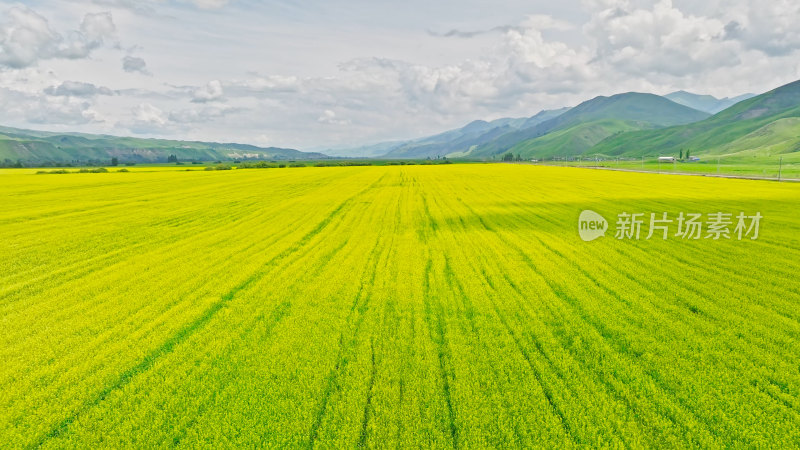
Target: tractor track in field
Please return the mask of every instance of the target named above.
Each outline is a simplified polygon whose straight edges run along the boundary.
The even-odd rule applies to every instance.
[[[274,257],[273,260],[268,261],[264,264],[268,265],[271,264],[279,258],[286,258],[286,251]],[[102,347],[106,341],[96,341],[89,349],[89,350],[97,348]],[[254,247],[258,242],[252,242],[239,251],[246,251]],[[176,300],[166,305],[165,308],[170,309],[177,305],[180,299],[176,299]],[[192,241],[187,241],[186,245],[193,246]],[[287,231],[282,234],[282,236],[286,236],[290,233]],[[122,325],[123,324],[118,324],[115,328]],[[191,284],[189,280],[185,282]],[[213,234],[213,230],[209,232]],[[99,307],[96,304],[95,307]],[[267,244],[268,246],[272,244]]]
[[[572,442],[579,444],[583,441],[570,424],[566,415],[554,398],[549,386],[545,382],[527,349],[520,341],[509,325],[507,319],[499,310],[494,299],[489,296],[493,309],[503,325],[507,334],[511,337],[517,349],[523,357],[541,389],[547,403],[566,434]],[[456,278],[447,259],[446,264],[446,272],[451,285],[455,284],[460,298],[466,299],[467,295],[460,283]],[[482,270],[479,270],[472,264],[473,272],[481,273],[485,282],[489,285],[491,290],[495,290],[491,281]],[[562,379],[562,375],[543,352],[541,354],[550,365],[552,372]],[[488,231],[494,233],[493,229],[479,216],[475,215],[483,228]],[[517,439],[522,439],[518,429],[514,429]],[[459,202],[469,210],[474,213],[464,202]],[[467,226],[462,221],[462,230],[466,230]],[[477,333],[473,323],[473,332]],[[495,370],[494,376],[498,377]],[[541,353],[541,348],[537,346]]]
[[[452,398],[450,380],[454,379],[454,374],[452,362],[452,357],[447,342],[446,327],[443,320],[444,311],[440,301],[436,300],[435,325],[432,317],[434,314],[431,310],[431,287],[432,261],[429,256],[425,268],[425,273],[423,281],[424,285],[425,313],[425,317],[428,324],[430,339],[436,345],[439,365],[439,369],[448,417],[449,432],[454,448],[459,448],[459,432],[456,421]]]
[[[377,370],[375,346],[375,338],[374,333],[370,340],[370,376],[367,389],[367,398],[364,406],[358,445],[359,448],[365,448],[367,443],[370,414],[374,392],[375,381],[377,376]],[[396,233],[392,233],[389,244],[386,248],[386,260],[383,268],[387,269],[389,264],[396,237]],[[393,300],[389,299],[384,306],[383,312],[384,312],[381,328],[385,330],[387,317],[386,312],[391,306],[393,312],[395,304]],[[396,214],[394,224],[394,231],[400,230],[400,216]],[[398,196],[396,208],[399,210],[402,198]]]
[[[587,314],[578,304],[578,300],[565,292],[548,277],[540,271],[534,262],[529,258],[525,252],[510,240],[504,240],[504,243],[510,247],[517,253],[530,269],[532,269],[548,286],[551,292],[574,308],[583,321],[597,331],[604,340],[610,344],[618,354],[624,355],[626,351],[625,348],[620,347],[618,342],[614,339],[610,339],[602,324],[594,320],[590,320]],[[461,203],[477,218],[486,231],[497,234],[497,232],[494,228],[486,223],[483,218],[479,217],[471,207],[462,201]],[[616,388],[601,378],[601,382],[610,394],[625,404],[629,404],[628,399],[620,398]],[[703,419],[697,415],[691,410],[678,398],[670,396],[681,404],[683,410],[687,411],[702,423],[705,423]],[[677,418],[668,413],[666,417],[670,418],[671,421],[677,425],[679,422]],[[537,238],[540,244],[551,251],[552,249]],[[670,390],[658,383],[658,380],[654,380],[663,389],[669,392]],[[557,256],[564,258],[560,253],[552,252]],[[537,342],[537,347],[542,351]],[[529,355],[525,355],[527,360]],[[595,283],[594,278],[590,277]],[[566,343],[562,342],[562,346]]]
[[[349,239],[345,239],[335,247],[320,258],[321,264],[315,266],[313,272],[307,275],[312,278],[316,276],[332,262],[332,258],[348,244]],[[291,302],[285,299],[278,304],[273,312],[273,316],[266,324],[268,333],[274,328],[283,317],[287,316],[290,311]],[[240,340],[250,334],[266,315],[266,312],[262,312],[259,316],[240,336]],[[279,267],[271,261],[268,265],[275,268]],[[183,433],[190,428],[191,424],[184,427]],[[284,260],[289,254],[281,254]],[[263,275],[267,275],[272,272],[268,270]],[[182,439],[178,436],[175,444]],[[337,213],[343,211],[342,209],[336,209]],[[317,227],[317,232],[322,231]],[[303,238],[307,240],[308,235]],[[193,419],[196,421],[197,417]]]
[[[436,325],[432,319],[432,292],[431,283],[433,264],[432,256],[428,249],[423,277],[423,291],[424,317],[427,325],[429,338],[436,346],[439,371],[448,419],[449,436],[454,448],[459,448],[459,432],[457,426],[451,391],[450,380],[455,378],[451,355],[447,344],[446,333],[446,328],[443,321],[444,311],[440,301],[436,300]],[[428,233],[432,235],[438,234],[439,225],[431,213],[426,195],[422,195],[424,224],[428,227],[418,229],[418,236],[429,250],[428,242],[431,238]]]
[[[613,297],[629,306],[633,306],[618,293],[605,284],[600,282],[574,261],[552,247],[537,237],[536,239],[539,245],[552,252],[582,273],[584,277],[590,280],[598,287],[602,289]],[[708,298],[707,294],[700,291],[699,288],[703,284],[698,279],[696,283],[679,283],[683,289],[686,289],[701,298]],[[646,292],[652,292],[654,286],[646,285],[644,281],[634,277],[626,271],[618,271],[623,275],[631,282]],[[651,271],[658,271],[663,264],[661,260],[659,265],[653,264],[653,260],[647,259],[635,258],[638,264],[649,267]],[[724,274],[728,277],[734,277],[739,278],[739,274],[734,274],[712,267],[706,270],[720,275]],[[677,255],[662,255],[662,258],[674,258],[674,260],[682,264],[689,265],[690,261]],[[771,354],[776,349],[765,349],[763,344],[756,342],[749,342],[755,347],[764,350],[768,350]],[[683,316],[677,319],[688,325],[687,319],[691,318],[698,321],[697,313],[688,318]],[[667,288],[672,289],[675,284],[682,279],[673,277],[674,283],[669,283]],[[706,322],[719,325],[718,321],[712,320],[714,318],[709,317],[705,317]],[[660,305],[650,303],[654,308],[668,313]],[[633,258],[633,256],[619,249],[617,251],[622,255]],[[773,310],[777,313],[791,320],[795,319],[785,316],[781,311]],[[548,222],[547,218],[537,215],[537,217]],[[519,219],[527,223],[532,222],[519,217]],[[632,247],[629,250],[632,252],[639,249]],[[688,309],[690,305],[684,302],[683,303]],[[703,252],[704,255],[711,256],[708,252]],[[635,322],[641,328],[642,324],[639,322]],[[680,296],[676,295],[675,298],[680,300]],[[758,362],[759,366],[764,362]],[[748,337],[747,341],[752,341]]]
[[[48,183],[18,183],[6,218],[25,216],[20,224],[1,223],[9,256],[0,266],[10,282],[0,289],[0,389],[0,441],[16,448],[94,446],[290,446],[312,448],[430,447],[445,448],[502,447],[790,447],[800,436],[800,373],[795,355],[800,349],[799,281],[793,275],[800,267],[800,223],[792,185],[667,177],[653,176],[498,165],[423,166],[259,171],[143,177],[140,184],[121,187],[87,178],[79,190],[58,191],[71,177],[47,177]],[[722,242],[643,239],[620,242],[611,235],[587,245],[576,232],[577,213],[588,207],[610,219],[614,210],[696,211],[711,203],[721,211],[760,209],[766,218],[759,241]],[[128,195],[132,211],[119,204]]]
[[[183,342],[199,329],[205,325],[240,291],[246,288],[258,279],[260,274],[258,273],[252,275],[242,283],[233,288],[196,319],[181,329],[149,354],[137,364],[120,374],[114,382],[106,386],[93,398],[72,415],[66,418],[53,427],[50,431],[38,440],[34,447],[40,447],[49,439],[57,438],[64,433],[73,422],[79,419],[82,414],[103,401],[112,393],[122,388],[131,382],[135,377],[151,368],[163,356],[170,353],[178,345]]]
[[[266,310],[257,316],[257,317],[239,336],[238,340],[242,340],[254,331],[257,325],[262,324],[266,326],[266,335],[270,334],[272,330],[285,317],[289,315],[292,306],[291,301],[284,299],[275,307],[270,318],[267,322],[261,322],[266,316]],[[319,259],[323,262],[316,266],[313,273],[308,275],[312,277],[318,275],[331,261],[333,256],[348,244],[348,240],[345,240],[339,244],[324,255]],[[262,275],[262,277],[270,274],[272,271],[265,271]],[[184,431],[189,429],[189,426],[185,426]],[[193,420],[197,421],[197,416]]]
[[[468,296],[462,285],[456,276],[450,264],[449,258],[445,257],[445,277],[451,287],[455,287],[457,297],[462,299],[462,303],[467,311],[473,311],[466,315],[470,325],[471,331],[486,353],[491,353],[491,350],[483,338],[474,320],[474,307],[470,303],[468,306],[466,300]],[[546,398],[553,409],[557,416],[561,418],[561,424],[568,436],[574,441],[576,441],[572,435],[572,431],[556,405],[554,405],[549,397],[547,392],[545,392]],[[524,441],[518,422],[514,422],[513,434],[516,441],[516,445],[521,445]],[[500,384],[501,377],[497,369],[494,365],[490,365],[493,379],[495,383]],[[510,414],[512,409],[511,404],[506,395],[502,395],[502,407]]]
[[[373,390],[377,373],[377,369],[375,355],[375,347],[374,338],[370,342],[370,373],[367,390],[368,392],[367,399],[363,410],[362,423],[359,435],[358,446],[360,448],[365,448],[366,446],[368,434],[369,414],[373,395]]]
[[[536,265],[518,246],[508,239],[504,239],[504,243],[514,249],[526,263],[548,286],[550,290],[560,298],[575,308],[579,308],[576,299],[568,295],[558,286],[543,273],[541,273]],[[620,354],[625,354],[626,349],[619,347],[618,342],[610,338],[605,327],[597,328],[602,325],[593,320],[589,320],[585,312],[581,308],[579,315],[587,324],[591,326]],[[485,230],[494,233],[499,232],[491,226],[467,204],[461,200],[461,202],[479,222]],[[687,411],[702,423],[705,421],[698,416],[683,403],[681,399],[675,398],[681,405],[683,410]],[[600,380],[605,386],[616,398],[616,388],[608,384],[606,380]],[[663,383],[658,383],[658,380],[653,380],[663,389],[670,391]],[[672,421],[677,424],[677,417],[672,417]],[[554,252],[553,254],[562,258],[561,254]],[[552,250],[549,246],[544,245],[545,248]],[[627,403],[627,399],[618,399]],[[544,244],[541,240],[537,238],[540,244]],[[583,275],[587,275],[585,271]],[[588,277],[593,280],[594,278]]]
[[[236,340],[243,340],[253,332],[257,326],[262,325],[265,327],[264,335],[270,335],[274,329],[285,317],[289,315],[291,308],[291,304],[288,300],[284,300],[275,307],[270,315],[269,320],[264,321],[267,315],[266,311],[258,315],[238,336]],[[171,443],[173,447],[177,446],[184,438],[187,430],[191,429],[203,414],[203,403],[199,409],[191,418],[188,423],[182,426],[177,436],[174,436]],[[220,390],[224,389],[227,385],[235,380],[229,377],[224,382],[219,385]],[[234,348],[233,339],[221,354],[226,354]],[[222,357],[217,357],[211,364],[212,367],[223,359]]]
[[[326,382],[309,431],[307,448],[313,449],[319,437],[319,433],[335,389],[338,389],[338,384],[344,370],[350,361],[349,355],[356,344],[359,333],[368,311],[375,279],[377,275],[377,266],[381,256],[381,237],[378,237],[369,254],[366,266],[370,268],[367,282],[362,275],[359,289],[344,321],[345,328],[340,332],[339,345],[336,362],[325,378]],[[359,433],[359,440],[363,439],[365,443],[369,416],[368,412],[371,401],[372,385],[370,383]],[[374,337],[371,341],[371,364],[372,384],[374,381],[375,362],[374,345]],[[365,193],[377,186],[383,181],[385,175],[360,193]],[[352,332],[345,338],[345,333],[347,326],[355,319]],[[384,218],[389,214],[388,208],[383,211]],[[358,316],[353,319],[354,314]]]
[[[266,326],[266,335],[269,335],[272,331],[284,317],[288,316],[291,310],[292,302],[285,298],[273,309],[269,320],[263,323],[263,319],[268,315],[266,311],[259,314],[244,330],[239,336],[237,340],[243,340],[254,331],[257,326],[261,324]],[[316,266],[313,273],[308,275],[312,277],[318,275],[322,270],[328,266],[332,259],[332,256],[339,252],[349,242],[345,240],[319,259],[323,262]],[[184,427],[184,431],[190,428],[190,424]],[[223,351],[222,354],[227,354],[227,351]],[[228,382],[233,381],[229,378]],[[263,275],[269,274],[269,271]],[[233,347],[233,344],[228,347]],[[221,357],[216,359],[221,360]],[[196,421],[197,417],[193,419]]]
[[[572,308],[577,316],[597,333],[618,355],[625,356],[630,352],[625,345],[614,338],[615,337],[602,323],[590,318],[589,314],[581,307],[577,298],[564,291],[561,286],[557,284],[545,274],[541,272],[537,266],[528,256],[525,252],[514,244],[508,243],[513,248],[528,267],[536,273],[540,279],[546,283],[549,289],[554,295]],[[661,397],[671,399],[670,403],[676,401],[682,410],[709,428],[708,423],[680,399],[672,395]],[[673,423],[688,432],[687,424],[682,423],[673,413],[662,409],[661,414]],[[618,397],[618,390],[602,377],[598,379],[613,396],[627,404],[628,400]],[[647,371],[645,373],[650,376],[664,394],[672,391],[663,384],[663,380],[654,379],[651,372]],[[560,342],[564,348],[569,348],[566,343]]]
[[[548,285],[550,290],[560,298],[573,307],[578,315],[585,322],[599,333],[602,338],[620,355],[626,355],[630,350],[614,338],[614,334],[609,332],[607,328],[596,320],[591,319],[578,303],[578,299],[568,294],[545,274],[540,272],[535,263],[514,243],[506,241],[507,245],[514,249],[528,266]],[[680,397],[673,395],[669,395],[661,398],[668,398],[679,405],[681,411],[687,413],[705,426],[710,431],[714,429],[708,421],[700,415]],[[671,388],[665,384],[665,380],[655,377],[651,371],[644,371],[664,393],[673,393]],[[674,415],[666,410],[660,411],[674,423],[682,427],[688,432],[687,425],[678,420]],[[556,252],[537,238],[540,245],[549,250],[556,256],[575,266],[575,262],[565,258],[563,254]],[[617,398],[617,389],[601,378],[600,380],[613,395]],[[593,278],[589,276],[593,283],[602,289],[601,284]],[[628,400],[618,398],[627,404]],[[491,227],[487,227],[487,231],[493,231]],[[583,275],[588,275],[584,270]],[[646,289],[643,285],[639,286]]]
[[[357,337],[368,310],[371,293],[367,293],[364,283],[362,283],[345,320],[345,327],[351,322],[353,315],[357,314],[352,333],[345,339],[345,329],[339,334],[336,362],[325,378],[325,385],[309,431],[308,448],[313,449],[319,436],[319,432],[333,394],[339,387],[339,379],[350,360],[349,355],[352,349],[356,345]],[[375,278],[375,269],[373,264],[371,280]],[[373,254],[377,252],[378,246],[377,243],[373,249]]]
[[[679,255],[661,255],[659,263],[654,265],[652,258],[637,257],[633,256],[633,252],[641,249],[635,247],[615,248],[617,253],[633,260],[641,267],[645,267],[654,272],[660,272],[664,264],[663,259],[669,258],[674,262],[690,267],[693,261]],[[696,279],[693,273],[683,276],[675,276],[670,273],[665,273],[673,282],[666,285],[666,289],[675,290],[673,286],[677,285],[701,298],[709,298],[708,293],[701,292],[702,280]],[[574,261],[562,254],[540,239],[536,238],[538,244],[556,254],[579,271],[596,285],[624,303],[633,306],[619,294],[604,283],[600,282]],[[707,267],[706,271],[725,276],[726,278],[736,280],[741,283],[752,281],[742,275],[714,267]],[[652,292],[655,286],[648,285],[642,280],[635,277],[627,271],[621,270],[617,272],[622,274],[632,283],[646,292]],[[797,318],[789,315],[784,311],[771,308],[775,313],[795,322],[799,322]],[[692,249],[704,257],[710,257],[714,255],[703,249]],[[710,317],[705,317],[707,322],[719,325],[719,322]],[[536,217],[547,222],[555,223],[542,216],[536,214]],[[651,303],[654,308],[667,312],[660,305]],[[752,342],[755,347],[763,348],[763,344]],[[688,278],[696,281],[693,283],[681,282]],[[534,222],[518,217],[522,221],[530,224]],[[685,302],[681,303],[687,307],[692,306]],[[676,294],[675,299],[679,300],[680,296]],[[681,317],[680,320],[685,322],[685,318]],[[603,263],[594,258],[597,263]],[[769,349],[771,353],[775,349]]]
[[[179,330],[158,347],[152,351],[137,364],[125,371],[112,383],[108,385],[71,415],[56,424],[45,434],[37,440],[33,447],[39,448],[47,441],[60,436],[67,431],[70,425],[77,420],[87,411],[104,401],[110,394],[126,386],[139,374],[148,370],[162,357],[172,352],[174,348],[204,326],[229,302],[234,299],[237,293],[245,289],[265,275],[269,270],[262,269],[256,272],[222,296],[196,319]],[[266,263],[263,267],[268,267],[277,261],[287,257],[307,244],[309,240],[322,232],[331,222],[335,216],[339,215],[352,200],[365,192],[382,180],[383,177],[372,185],[350,197],[342,202],[310,231],[294,244]]]

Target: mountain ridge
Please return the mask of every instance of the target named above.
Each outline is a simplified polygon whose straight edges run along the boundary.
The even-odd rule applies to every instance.
[[[336,156],[400,159],[440,158],[494,159],[507,152],[527,158],[588,155],[605,156],[652,156],[658,154],[677,154],[682,150],[690,150],[692,154],[758,151],[772,153],[800,151],[800,79],[759,95],[746,94],[728,99],[679,91],[663,96],[634,92],[595,97],[570,108],[542,111],[529,117],[474,120],[459,128],[416,139],[385,142],[330,152]],[[171,154],[182,160],[278,159],[319,159],[331,157],[323,153],[276,147],[262,147],[246,144],[113,136],[101,134],[47,132],[0,126],[0,162],[21,161],[36,164],[71,162],[107,161],[113,158],[126,162],[164,162]],[[687,100],[704,103],[704,108],[711,108],[720,102],[734,103],[713,115],[686,105]]]
[[[636,123],[640,129],[665,127],[678,124],[683,124],[707,118],[708,114],[676,103],[662,97],[652,94],[630,92],[608,96],[599,96],[581,103],[561,115],[533,126],[503,136],[476,149],[470,156],[491,157],[516,148],[518,152],[522,150],[520,144],[542,138],[553,132],[566,130],[570,128],[597,121],[614,120],[628,123],[621,129],[629,131],[631,124]],[[584,146],[575,147],[573,154],[582,154],[595,144],[594,140],[588,140]],[[524,156],[536,156],[536,154],[527,150]],[[546,153],[554,153],[553,148]]]
[[[325,154],[278,147],[261,147],[247,144],[176,140],[153,138],[141,138],[81,133],[63,133],[24,129],[0,126],[0,161],[20,161],[30,163],[66,163],[78,161],[109,161],[113,158],[128,162],[166,162],[171,154],[182,160],[263,159],[311,159],[328,158]]]
[[[688,92],[684,90],[680,90],[663,96],[664,97],[682,105],[712,114],[715,114],[734,105],[739,102],[756,96],[756,94],[749,93],[740,95],[732,98],[725,98],[719,99],[710,95],[701,95]]]
[[[712,153],[725,145],[735,141],[771,123],[784,118],[800,117],[800,80],[779,87],[765,93],[740,102],[706,119],[694,123],[657,130],[636,131],[608,138],[592,148],[592,152],[610,155],[629,155],[636,156],[662,154],[677,154],[682,149],[689,149],[693,154]]]

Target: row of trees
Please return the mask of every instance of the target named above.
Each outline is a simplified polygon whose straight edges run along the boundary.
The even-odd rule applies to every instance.
[[[5,157],[0,163],[0,168],[14,168],[37,167],[68,167],[91,166],[102,166],[108,164],[108,160],[91,159],[87,160],[73,160],[69,162],[61,161],[43,160],[28,160],[24,161],[20,159],[14,161]],[[118,158],[112,158],[111,163],[112,166],[116,166],[120,165]],[[131,166],[135,165],[137,163],[131,162],[125,162],[124,165]]]

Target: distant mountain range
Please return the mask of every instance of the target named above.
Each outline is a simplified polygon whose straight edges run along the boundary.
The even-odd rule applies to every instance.
[[[732,98],[718,99],[709,95],[700,95],[694,94],[684,91],[678,91],[663,96],[666,98],[682,105],[711,114],[715,114],[737,103],[755,96],[755,94],[745,94]]]
[[[542,112],[529,118],[508,118],[491,121],[474,121],[462,128],[415,140],[379,144],[360,148],[370,155],[391,158],[432,158],[443,157],[487,160],[498,159],[509,152],[527,159],[586,155],[603,156],[651,156],[677,153],[682,149],[690,149],[693,154],[752,151],[773,153],[800,150],[797,144],[800,138],[800,96],[796,95],[799,81],[761,95],[747,94],[733,98],[718,99],[708,95],[698,95],[681,91],[662,96],[640,93],[627,93],[591,99],[574,107]],[[348,150],[340,150],[337,154],[348,155]]]
[[[359,157],[416,158],[423,158],[449,155],[454,158],[454,150],[460,153],[463,148],[468,148],[479,143],[487,142],[506,133],[531,127],[566,112],[570,108],[564,108],[557,110],[543,111],[531,117],[525,118],[503,118],[490,121],[476,120],[461,128],[419,139],[389,142],[382,143],[354,148],[325,151],[325,153],[334,156]]]
[[[506,135],[477,147],[469,155],[487,157],[508,151],[525,156],[581,155],[604,139],[612,135],[628,131],[663,127],[694,122],[709,117],[706,113],[689,108],[653,94],[626,93],[607,97],[597,97],[581,104],[554,118],[533,126]]]
[[[331,156],[399,159],[456,158],[496,160],[508,153],[528,159],[573,156],[649,156],[678,154],[682,150],[690,150],[693,155],[744,153],[767,155],[800,151],[800,80],[760,95],[746,94],[738,97],[722,99],[680,91],[663,96],[641,93],[627,93],[591,99],[574,107],[542,111],[532,117],[499,119],[490,121],[476,120],[461,128],[418,139],[382,143],[321,153],[302,152],[292,149],[269,147],[265,148],[242,144],[133,138],[73,133],[54,133],[0,127],[0,162],[21,160],[27,164],[40,164],[52,162],[107,161],[115,157],[121,162],[162,162],[174,154],[179,160],[288,159],[317,159]]]
[[[0,127],[0,162],[21,161],[27,164],[68,163],[93,161],[106,163],[115,157],[121,162],[165,162],[171,154],[184,161],[199,160],[207,161],[241,159],[269,159],[282,160],[327,158],[324,154],[303,152],[292,149],[269,147],[265,148],[243,144],[169,140],[163,139],[148,139],[76,133],[57,133],[27,130],[5,127]]]
[[[341,155],[356,156],[366,154],[391,158],[435,158],[444,156],[452,158],[464,157],[468,158],[489,159],[508,151],[526,156],[574,155],[583,153],[607,137],[624,132],[665,127],[694,122],[707,118],[709,114],[653,94],[627,93],[606,97],[597,97],[572,108],[543,111],[529,118],[505,118],[492,121],[474,121],[462,128],[415,140],[380,144],[336,153]]]

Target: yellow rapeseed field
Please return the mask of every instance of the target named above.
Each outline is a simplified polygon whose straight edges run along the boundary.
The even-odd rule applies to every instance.
[[[479,448],[527,446],[790,447],[800,445],[800,188],[794,184],[517,165],[469,165],[295,168],[36,175],[31,171],[0,172],[0,442],[4,448],[227,446]],[[650,214],[719,213],[741,214],[762,216],[758,238],[677,238],[675,222],[667,238],[646,238]],[[606,236],[586,243],[578,235],[578,218],[583,210],[593,210],[610,223]],[[641,238],[615,238],[614,227],[621,213],[645,214]]]

